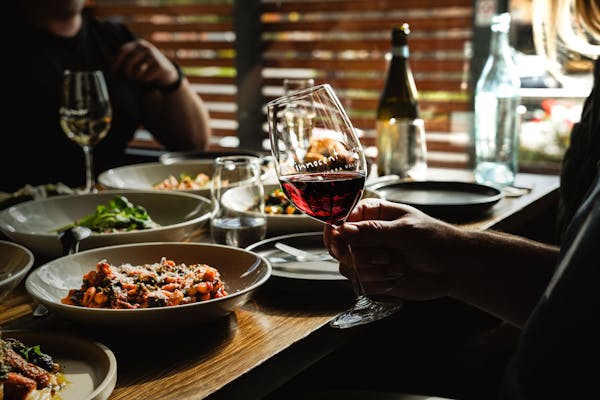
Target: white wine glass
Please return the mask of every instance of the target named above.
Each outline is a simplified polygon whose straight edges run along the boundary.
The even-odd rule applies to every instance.
[[[93,167],[93,147],[106,136],[112,121],[112,109],[104,74],[100,71],[84,71],[64,70],[61,105],[59,111],[61,128],[68,138],[82,147],[85,158],[85,171],[86,181],[83,193],[95,191],[95,177]]]
[[[297,91],[274,100],[267,104],[267,115],[272,153],[275,161],[275,169],[282,189],[290,202],[306,215],[325,223],[338,226],[344,222],[361,197],[363,192],[367,173],[366,161],[362,146],[350,121],[338,98],[328,83]],[[337,316],[329,324],[336,328],[348,328],[372,322],[391,315],[399,309],[401,304],[397,301],[370,298],[366,293],[354,264],[354,286],[357,299],[353,307]]]

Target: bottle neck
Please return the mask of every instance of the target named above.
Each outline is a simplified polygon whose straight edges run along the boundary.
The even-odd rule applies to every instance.
[[[502,56],[506,54],[510,51],[509,37],[507,28],[492,26],[492,31],[490,45],[490,55],[495,56]]]
[[[391,50],[391,53],[394,59],[400,58],[405,60],[409,58],[409,47],[407,44],[399,45],[398,45],[394,44]]]

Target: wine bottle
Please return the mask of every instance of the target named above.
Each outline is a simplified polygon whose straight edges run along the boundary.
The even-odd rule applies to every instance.
[[[520,103],[520,78],[512,59],[509,38],[510,14],[505,13],[492,17],[490,51],[475,89],[474,118],[475,157],[474,175],[477,182],[501,186],[513,184],[515,175],[518,169],[518,147],[520,124],[520,117],[518,110]]]
[[[384,88],[379,101],[376,117],[377,147],[378,151],[377,160],[378,176],[395,174],[404,179],[423,180],[427,169],[426,156],[426,145],[423,121],[420,117],[418,93],[409,63],[409,48],[407,39],[410,33],[409,24],[405,23],[392,28],[392,57],[388,69]]]

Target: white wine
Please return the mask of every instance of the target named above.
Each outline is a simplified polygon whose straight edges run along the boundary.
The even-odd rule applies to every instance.
[[[256,242],[264,239],[266,234],[266,222],[265,218],[255,218],[250,217],[242,219],[236,218],[225,218],[213,219],[211,222],[211,235],[215,243],[228,245],[237,247],[244,248]]]
[[[423,121],[419,119],[411,120],[390,118],[392,119],[385,121],[377,121],[378,137],[378,146],[380,150],[378,154],[379,175],[396,174],[403,178],[409,178],[415,180],[425,180],[427,171],[426,154],[426,146],[424,132]]]
[[[403,178],[424,179],[427,167],[426,160],[426,146],[423,123],[420,119],[418,93],[409,63],[409,48],[407,38],[410,33],[409,25],[405,23],[392,29],[392,58],[387,73],[386,82],[379,101],[376,118],[376,122],[378,157],[378,175],[396,174]]]
[[[67,136],[81,146],[94,146],[105,137],[111,125],[112,117],[108,116],[94,119],[94,118],[74,116],[62,116],[60,120],[61,127]]]

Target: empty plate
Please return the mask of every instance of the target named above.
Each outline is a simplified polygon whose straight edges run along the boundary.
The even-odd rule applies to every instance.
[[[413,206],[428,214],[439,218],[451,220],[458,220],[474,218],[482,215],[504,197],[503,192],[497,188],[472,182],[448,181],[405,181],[407,182],[384,183],[371,186],[370,189],[378,193],[384,199]]]

